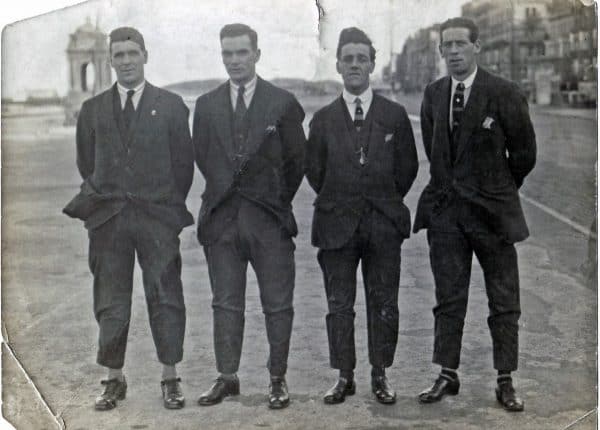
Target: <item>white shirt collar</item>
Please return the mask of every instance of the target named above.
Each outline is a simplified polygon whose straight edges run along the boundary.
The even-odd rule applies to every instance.
[[[256,86],[257,80],[257,75],[255,74],[253,78],[248,82],[244,85],[245,91],[244,89],[244,94],[246,94],[250,92],[254,92]],[[240,85],[237,84],[230,80],[230,85],[233,91],[237,94]]]
[[[255,91],[257,83],[257,75],[255,74],[253,78],[248,82],[244,86],[244,100],[247,108],[249,107]],[[230,92],[231,102],[234,110],[236,106],[238,92],[240,85],[237,84],[230,80],[229,82],[230,86]]]
[[[345,101],[348,105],[355,104],[356,98],[360,98],[362,105],[370,105],[373,97],[373,89],[369,86],[364,92],[358,95],[351,94],[345,87],[342,95]]]
[[[461,81],[458,80],[453,77],[451,78],[452,80],[452,89],[454,90],[460,81],[464,84],[466,90],[467,89],[471,87],[473,83],[478,69],[476,65],[474,70],[468,77]]]
[[[133,88],[127,88],[123,86],[118,82],[117,83],[117,88],[120,94],[125,96],[126,98],[128,90],[134,90],[134,96],[139,92],[141,93],[145,86],[145,80],[143,80],[140,84]]]
[[[117,82],[117,88],[121,104],[121,108],[124,109],[127,99],[127,91],[132,90],[135,92],[132,96],[132,101],[134,108],[136,111],[139,103],[145,87],[145,80],[135,87],[130,89],[123,86]]]

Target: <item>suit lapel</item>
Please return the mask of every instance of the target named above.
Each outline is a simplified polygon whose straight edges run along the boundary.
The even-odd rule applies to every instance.
[[[365,121],[364,126],[368,128],[367,131],[368,134],[367,139],[367,159],[375,159],[377,153],[380,145],[376,141],[372,141],[375,118],[384,118],[385,114],[382,110],[382,105],[379,96],[373,93],[373,98],[368,112]]]
[[[334,105],[333,117],[334,119],[334,132],[339,145],[341,146],[342,151],[356,167],[361,167],[359,160],[359,156],[356,152],[354,142],[354,137],[350,127],[353,127],[353,123],[345,101],[341,95]]]
[[[121,111],[120,96],[115,82],[110,92],[105,93],[106,97],[104,98],[102,111],[109,113],[107,117],[111,123],[109,128],[113,135],[110,140],[118,145],[120,150],[126,150],[125,141],[126,133],[121,115]]]
[[[214,122],[218,137],[221,144],[224,148],[226,152],[230,157],[234,155],[233,138],[232,132],[233,110],[231,103],[230,90],[230,85],[228,81],[219,88],[215,97],[215,104],[213,113],[210,115],[214,115]]]
[[[441,144],[441,148],[437,149],[449,154],[450,152],[450,139],[449,116],[450,93],[451,81],[451,77],[445,77],[442,82],[439,91],[435,94],[435,98],[441,102],[435,102],[437,107],[435,114],[435,124],[434,131],[435,135],[433,141],[436,142],[436,145]]]
[[[477,126],[479,126],[487,103],[487,95],[486,91],[487,83],[487,78],[484,71],[479,69],[472,86],[460,126],[459,140],[456,155],[457,164],[462,155],[468,147],[470,143],[470,137]]]
[[[144,89],[130,127],[127,133],[127,145],[134,148],[135,138],[140,133],[136,133],[137,128],[140,124],[144,124],[144,126],[151,126],[151,121],[152,111],[155,110],[159,97],[159,92],[154,86],[147,82],[145,83]]]
[[[265,131],[261,125],[262,125],[264,117],[268,114],[268,89],[263,80],[258,76],[255,91],[247,111],[249,128],[247,139],[247,151],[251,153],[258,149],[264,137]]]

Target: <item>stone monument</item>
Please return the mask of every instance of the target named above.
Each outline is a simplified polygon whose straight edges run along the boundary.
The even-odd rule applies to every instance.
[[[111,83],[110,53],[106,34],[100,31],[97,25],[92,25],[88,17],[87,22],[70,35],[69,43],[66,51],[69,63],[70,88],[65,101],[65,124],[70,125],[75,124],[82,102],[108,88]]]

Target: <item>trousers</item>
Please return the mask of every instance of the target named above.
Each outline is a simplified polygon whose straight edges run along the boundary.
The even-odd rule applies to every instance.
[[[101,365],[112,368],[123,368],[131,311],[134,266],[136,254],[142,271],[144,288],[151,330],[159,361],[164,364],[173,365],[182,360],[186,315],[181,278],[181,261],[178,232],[156,218],[151,217],[133,203],[128,203],[121,212],[103,224],[89,232],[89,266],[94,278],[93,287],[94,311],[99,327],[99,343],[97,362]]]

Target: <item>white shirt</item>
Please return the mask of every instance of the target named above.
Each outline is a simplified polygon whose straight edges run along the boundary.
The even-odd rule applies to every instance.
[[[255,75],[252,79],[244,85],[244,95],[243,95],[246,108],[249,108],[251,102],[256,89],[257,75]],[[240,85],[235,84],[234,82],[230,80],[230,94],[232,107],[235,112],[237,102],[238,92]]]
[[[145,80],[134,88],[131,89],[135,91],[132,97],[132,102],[135,110],[136,110],[142,95],[143,91],[145,87]],[[127,93],[130,89],[123,86],[117,82],[117,87],[119,95],[120,95],[121,107],[124,110],[127,98]]]
[[[344,88],[342,95],[345,102],[348,110],[353,121],[354,121],[355,112],[356,108],[356,99],[359,98],[361,102],[361,104],[364,114],[362,119],[366,119],[373,97],[373,92],[371,87],[369,86],[364,92],[358,95],[354,95],[349,92]]]
[[[461,82],[465,85],[464,96],[464,108],[466,108],[467,103],[471,90],[472,85],[474,81],[477,71],[477,65],[474,71],[465,79],[462,81],[456,80],[453,76],[451,79],[451,91],[449,113],[449,123],[451,128],[453,123],[452,107],[452,103],[457,85]]]

